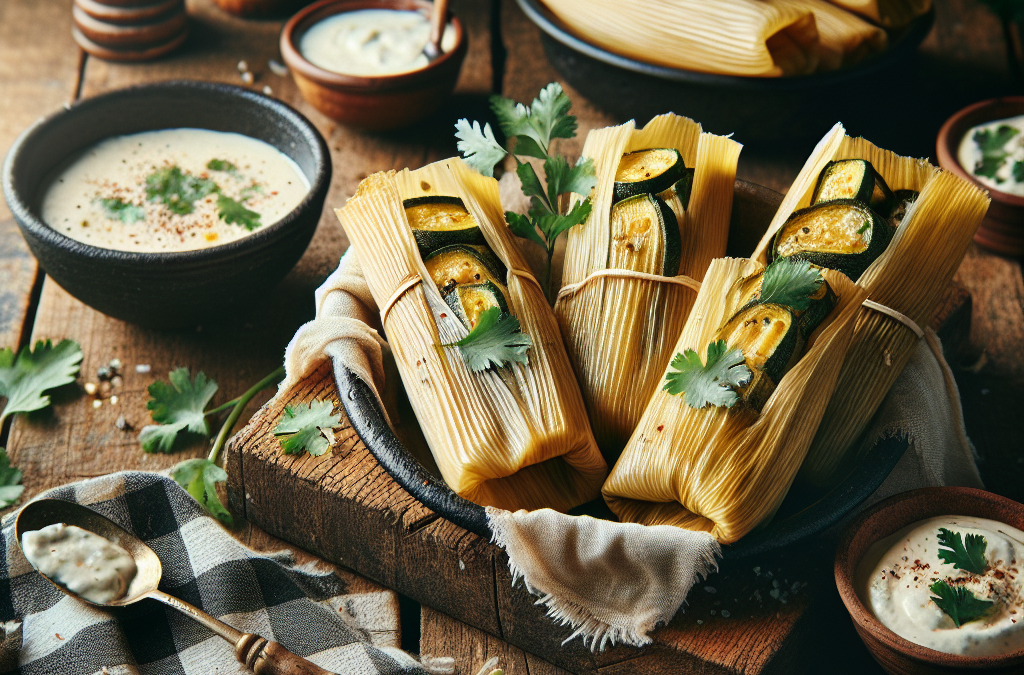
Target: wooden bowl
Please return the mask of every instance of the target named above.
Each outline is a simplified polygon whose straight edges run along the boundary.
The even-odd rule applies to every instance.
[[[995,520],[1019,528],[1024,528],[1024,505],[982,490],[963,487],[936,487],[916,490],[896,495],[867,510],[845,529],[837,550],[834,569],[838,590],[858,633],[875,660],[891,675],[953,675],[961,673],[1021,674],[1024,670],[1024,650],[998,656],[972,657],[943,653],[913,643],[897,635],[881,623],[865,606],[855,589],[854,581],[857,567],[871,545],[909,525],[928,518],[951,515],[978,517]]]
[[[74,6],[94,19],[114,24],[129,25],[152,21],[179,8],[183,13],[185,9],[184,0],[160,0],[153,2],[111,5],[100,0],[74,0]]]
[[[455,31],[456,43],[452,50],[441,55],[422,69],[393,75],[373,76],[354,76],[331,72],[309,63],[299,52],[298,45],[303,34],[315,23],[333,14],[364,9],[385,9],[430,12],[432,5],[424,0],[322,0],[301,11],[289,20],[283,29],[280,40],[281,53],[304,98],[326,116],[349,126],[365,130],[389,130],[408,126],[435,111],[451,93],[455,86],[467,48],[467,37],[459,20],[452,15],[450,21]]]
[[[74,25],[86,38],[96,44],[109,49],[138,50],[163,45],[185,35],[187,27],[187,15],[183,4],[172,5],[169,11],[138,23],[127,24],[115,23],[98,19],[86,12],[79,4],[80,0],[76,0],[73,10]]]
[[[959,145],[965,134],[975,125],[1024,114],[1024,97],[1017,96],[993,99],[976,103],[957,112],[944,123],[937,137],[936,150],[940,166],[988,191],[992,200],[986,217],[973,238],[977,243],[996,252],[1012,256],[1024,255],[1024,198],[999,191],[977,181],[969,171],[960,165],[958,158]]]

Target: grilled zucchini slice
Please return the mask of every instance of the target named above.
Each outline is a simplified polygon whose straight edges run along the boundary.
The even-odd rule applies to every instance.
[[[676,216],[663,199],[651,194],[641,194],[616,203],[612,208],[610,221],[611,229],[611,240],[609,250],[608,267],[671,276],[675,276],[679,270],[682,243]]]
[[[815,294],[809,297],[810,302],[806,310],[800,311],[793,308],[789,308],[798,321],[798,327],[802,337],[806,340],[814,331],[829,315],[838,303],[838,297],[827,281],[823,279]],[[761,284],[763,279],[764,271],[755,274],[751,280],[757,290],[743,306],[742,309],[746,309],[761,303]]]
[[[427,271],[443,295],[460,285],[491,282],[501,286],[505,285],[506,271],[503,265],[487,247],[457,244],[443,247],[429,254],[424,261]]]
[[[897,190],[894,195],[896,201],[893,209],[889,217],[889,224],[894,230],[898,228],[905,217],[910,205],[916,201],[920,193],[913,190]]]
[[[448,196],[426,196],[404,200],[403,205],[419,249],[422,255],[428,255],[435,250],[444,246],[460,244],[473,245],[486,245],[486,241],[476,221],[466,208],[460,198]]]
[[[860,159],[847,159],[829,162],[821,172],[813,195],[812,204],[844,199],[855,199],[870,207],[884,218],[888,217],[896,203],[895,196],[869,161]]]
[[[660,198],[664,200],[675,214],[678,222],[682,222],[683,213],[687,210],[692,190],[693,177],[695,172],[694,169],[686,169],[683,178],[676,182],[673,186],[657,195]]]
[[[613,203],[641,194],[659,194],[672,187],[684,177],[686,169],[679,151],[673,148],[653,148],[626,153],[621,157],[616,173],[613,194]]]
[[[794,212],[776,235],[771,250],[772,259],[788,257],[799,260],[805,260],[815,265],[840,271],[855,281],[860,275],[886,248],[891,240],[893,232],[890,226],[871,209],[859,201],[850,198],[822,203]]]
[[[481,314],[492,307],[497,307],[503,315],[509,313],[508,304],[503,289],[491,281],[478,284],[469,284],[456,286],[444,295],[444,299],[468,330],[472,330],[476,325]]]
[[[805,341],[799,326],[798,318],[790,308],[774,303],[760,303],[741,308],[719,331],[716,340],[725,340],[729,347],[742,349],[747,366],[753,375],[750,382],[737,390],[742,400],[759,411],[785,374],[799,359],[802,354]]]

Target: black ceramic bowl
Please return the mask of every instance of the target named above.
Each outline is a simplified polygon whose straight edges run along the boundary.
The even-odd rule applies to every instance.
[[[326,143],[314,126],[294,109],[270,97],[230,85],[189,81],[173,81],[129,88],[82,100],[34,124],[17,139],[5,159],[2,181],[4,196],[29,246],[45,272],[76,298],[110,316],[149,327],[166,328],[189,327],[214,316],[225,308],[251,302],[274,287],[300,259],[315,231],[331,179],[331,161]],[[68,157],[108,137],[169,128],[196,128],[244,134],[272,145],[295,161],[312,186],[300,204],[285,217],[239,240],[195,251],[142,253],[99,248],[72,239],[47,226],[38,216],[46,177]]]

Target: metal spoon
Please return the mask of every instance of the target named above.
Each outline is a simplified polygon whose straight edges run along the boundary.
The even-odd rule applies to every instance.
[[[433,7],[430,19],[431,23],[430,37],[423,49],[423,53],[427,58],[429,62],[434,60],[440,56],[442,52],[440,45],[447,21],[448,7],[448,0],[433,0]]]
[[[41,574],[48,581],[62,592],[84,603],[101,608],[122,607],[149,598],[159,601],[188,615],[234,645],[236,658],[258,675],[334,675],[329,672],[294,654],[278,643],[254,634],[243,633],[189,604],[159,590],[158,586],[162,575],[161,563],[155,552],[139,539],[99,513],[78,504],[60,500],[44,499],[31,502],[23,508],[16,521],[15,529],[19,547],[24,532],[37,530],[55,523],[74,525],[104,537],[125,549],[135,560],[137,572],[123,598],[104,604],[94,603],[80,596]]]

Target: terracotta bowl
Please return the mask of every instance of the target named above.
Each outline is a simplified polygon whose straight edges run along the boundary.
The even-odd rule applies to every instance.
[[[943,653],[917,645],[897,635],[882,624],[865,606],[855,590],[854,581],[856,569],[867,550],[874,543],[915,522],[929,518],[950,515],[978,517],[995,520],[1024,530],[1024,505],[982,490],[960,487],[938,487],[915,490],[897,495],[870,508],[847,527],[838,546],[834,569],[838,590],[861,638],[876,661],[891,675],[951,675],[962,673],[1010,675],[1024,673],[1024,649],[1000,656],[970,657]]]
[[[976,125],[1024,114],[1024,97],[1005,97],[980,102],[962,109],[947,120],[942,127],[937,138],[936,152],[940,166],[977,185],[988,191],[992,199],[987,216],[979,228],[974,238],[977,243],[996,252],[1013,256],[1024,255],[1024,198],[1002,192],[982,184],[973,177],[968,170],[961,166],[957,158],[959,145],[965,134]]]
[[[389,130],[407,126],[434,112],[453,91],[467,50],[467,37],[459,20],[453,16],[450,20],[456,35],[456,46],[421,69],[411,72],[382,76],[351,76],[327,71],[310,63],[299,52],[298,45],[303,34],[315,23],[334,14],[363,9],[386,9],[419,11],[429,14],[432,4],[423,0],[322,0],[301,11],[289,20],[282,32],[280,40],[281,53],[305,99],[328,117],[349,126],[366,130]]]

